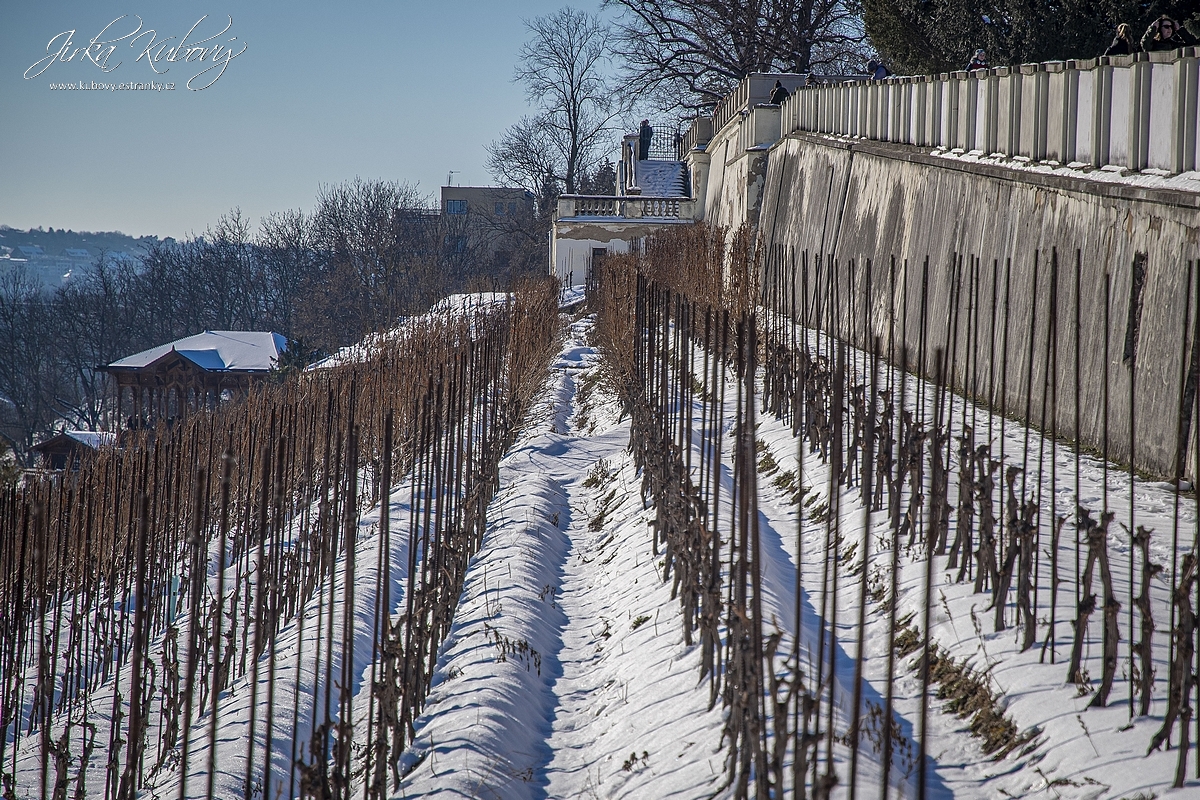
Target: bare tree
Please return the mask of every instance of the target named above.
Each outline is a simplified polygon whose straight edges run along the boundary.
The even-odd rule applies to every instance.
[[[642,0],[605,0],[606,5],[623,10],[617,25],[616,51],[624,62],[623,75],[629,92],[655,98],[655,104],[667,109],[719,100],[749,73],[780,71],[799,73],[838,70],[861,65],[864,37],[857,0]]]
[[[532,213],[463,216],[438,214],[430,199],[405,183],[359,179],[321,187],[313,213],[290,211],[267,216],[255,236],[249,220],[235,208],[199,235],[180,241],[149,241],[137,258],[105,254],[51,293],[24,268],[0,271],[0,436],[22,455],[45,433],[64,426],[96,429],[108,421],[115,406],[111,381],[98,367],[144,349],[204,330],[272,330],[288,336],[300,357],[289,359],[292,367],[302,366],[308,357],[357,341],[370,332],[393,326],[401,315],[420,313],[450,291],[499,289],[522,275],[544,272],[546,260],[545,220]]]
[[[38,433],[48,429],[57,417],[57,400],[66,394],[55,343],[59,334],[50,303],[38,284],[21,266],[0,276],[0,435],[13,442],[18,452],[25,452],[32,446]]]
[[[531,38],[522,46],[514,80],[525,85],[528,99],[539,109],[537,115],[524,118],[489,147],[488,169],[495,176],[542,196],[548,183],[561,184],[567,193],[576,193],[581,176],[601,159],[614,121],[623,109],[614,100],[616,94],[609,78],[609,33],[596,16],[566,7],[552,14],[525,22]]]
[[[292,331],[296,308],[306,281],[316,270],[316,253],[311,241],[309,220],[301,210],[288,210],[270,214],[263,218],[256,242],[265,289],[265,303],[270,317],[281,330]]]
[[[377,328],[392,326],[399,315],[423,309],[440,297],[444,287],[440,264],[442,244],[437,214],[430,210],[430,200],[420,195],[415,187],[404,183],[358,179],[320,188],[315,210],[309,219],[311,242],[317,254],[319,269],[312,274],[304,293],[309,300],[297,309],[299,333],[324,348],[352,343]]]
[[[148,339],[145,333],[144,309],[135,302],[140,295],[136,264],[101,253],[91,268],[58,289],[53,297],[52,306],[58,335],[55,344],[63,377],[67,380],[57,401],[60,415],[74,427],[96,430],[102,428],[111,393],[108,376],[97,368],[156,343]]]
[[[502,137],[488,147],[487,169],[496,179],[505,184],[522,187],[532,192],[541,199],[548,195],[551,201],[558,192],[545,190],[562,181],[565,172],[555,144],[553,132],[542,116],[534,117],[527,116],[503,133]]]

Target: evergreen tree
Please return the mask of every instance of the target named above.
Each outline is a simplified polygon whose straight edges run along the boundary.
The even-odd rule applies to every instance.
[[[17,482],[21,475],[21,465],[11,444],[6,438],[0,435],[0,490],[5,490]]]
[[[609,160],[603,160],[598,166],[594,174],[590,175],[585,173],[581,182],[580,193],[587,195],[611,196],[616,194],[616,174],[614,164]]]
[[[1113,38],[1117,23],[1130,23],[1137,38],[1162,13],[1179,20],[1194,35],[1200,33],[1200,0],[1171,3],[1160,0],[990,0],[976,3],[969,0],[864,0],[863,15],[868,37],[892,71],[898,74],[921,74],[963,70],[975,49],[985,49],[992,66],[1042,61],[1091,58],[1101,55]]]

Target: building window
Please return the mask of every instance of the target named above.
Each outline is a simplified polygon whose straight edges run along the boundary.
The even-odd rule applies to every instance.
[[[463,215],[467,214],[467,200],[446,200],[446,214]]]
[[[514,202],[510,202],[508,205],[508,216],[515,216],[517,212],[517,204]]]
[[[504,213],[504,202],[495,202],[495,216],[502,216]]]

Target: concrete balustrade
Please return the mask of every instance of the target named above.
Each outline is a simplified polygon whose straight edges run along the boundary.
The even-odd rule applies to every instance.
[[[1200,156],[1197,140],[1200,70],[1197,47],[1168,52],[1074,61],[1050,62],[928,76],[902,77],[797,87],[780,109],[781,134],[804,131],[1024,158],[1034,161],[1116,167],[1135,171],[1149,168],[1174,173],[1195,170]],[[756,143],[769,140],[758,128],[752,133]]]
[[[739,139],[738,143],[741,151],[765,145],[769,146],[778,140],[781,121],[781,111],[780,106],[765,104],[754,106],[743,112],[744,120],[739,129]]]
[[[650,219],[690,220],[694,218],[695,200],[683,198],[665,198],[629,196],[563,195],[558,198],[557,219],[566,219],[605,217],[621,218],[633,220]]]

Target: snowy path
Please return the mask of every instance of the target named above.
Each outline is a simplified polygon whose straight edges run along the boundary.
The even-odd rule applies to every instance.
[[[627,453],[628,423],[617,419],[611,403],[592,409],[587,402],[597,356],[585,342],[588,322],[576,323],[556,364],[543,405],[532,413],[530,427],[501,465],[502,488],[489,511],[491,522],[481,551],[472,562],[453,629],[441,655],[433,692],[418,723],[416,741],[405,758],[406,777],[397,796],[509,798],[610,797],[694,797],[711,795],[721,784],[720,706],[709,712],[707,686],[699,686],[699,656],[681,643],[680,611],[658,575],[634,469]]]
[[[700,679],[700,654],[682,643],[680,605],[663,582],[640,492],[640,481],[628,452],[629,421],[619,419],[614,400],[594,397],[596,353],[584,344],[589,321],[576,322],[554,369],[542,407],[532,412],[533,423],[501,465],[501,490],[489,510],[490,528],[469,572],[452,632],[440,657],[435,685],[403,764],[406,775],[398,797],[565,798],[572,797],[723,797],[726,752],[720,749],[724,713],[719,702],[709,710],[709,684]],[[766,490],[760,508],[766,609],[784,632],[794,627],[795,509]],[[846,728],[853,673],[853,629],[842,619],[838,628],[837,730]],[[820,602],[804,593],[805,643],[815,641]],[[958,753],[977,750],[951,717],[945,728]],[[878,782],[877,756],[867,751],[860,766],[861,786]],[[726,457],[722,467],[722,516],[728,513],[733,468]],[[939,771],[930,778],[931,797],[953,796]],[[776,420],[763,420],[768,439],[787,430]],[[883,703],[879,684],[865,687],[868,701]],[[900,709],[902,734],[911,738],[914,726]],[[725,434],[734,422],[733,408],[726,408]],[[838,748],[839,771],[846,771],[843,748]]]
[[[721,797],[726,751],[721,751],[722,708],[708,709],[709,685],[700,679],[699,654],[682,644],[680,609],[661,577],[635,470],[626,449],[630,430],[610,399],[595,391],[597,355],[586,344],[587,320],[575,323],[529,428],[502,464],[500,492],[489,510],[491,524],[482,549],[473,562],[453,631],[441,655],[436,683],[405,762],[406,777],[398,796],[538,798],[595,797]],[[1128,726],[1127,708],[1118,701],[1128,682],[1119,674],[1112,708],[1084,711],[1089,698],[1064,683],[1063,659],[1070,640],[1069,592],[1059,597],[1057,664],[1041,663],[1046,621],[1039,627],[1039,646],[1022,654],[1014,633],[992,634],[988,599],[936,570],[933,639],[954,656],[988,668],[991,684],[1021,731],[1042,730],[1038,745],[995,761],[984,754],[965,721],[931,703],[929,797],[1115,798],[1164,795],[1176,753],[1144,755],[1145,739],[1161,721],[1163,702],[1156,698],[1152,714]],[[760,472],[760,527],[764,549],[764,608],[786,634],[794,628],[796,565],[804,574],[802,646],[811,669],[823,605],[824,524],[808,519],[797,552],[797,508],[769,473]],[[894,796],[915,797],[915,750],[921,686],[910,656],[896,661],[895,706],[900,736],[892,778]],[[837,593],[835,731],[840,739],[848,724],[853,682],[859,580],[845,573]],[[886,616],[873,601],[867,614],[864,700],[879,707],[886,691]],[[1161,485],[1138,482],[1138,520],[1155,526],[1154,560],[1168,563],[1174,497]],[[783,470],[797,470],[795,439],[786,423],[764,414],[756,436]],[[923,565],[903,553],[900,568],[900,616],[921,611]],[[843,547],[862,542],[863,509],[856,488],[839,488]],[[828,466],[809,455],[800,471],[818,506],[828,499]],[[871,520],[872,568],[890,558],[887,514],[876,513]],[[1096,506],[1102,469],[1086,455],[1081,461],[1081,501]],[[1068,513],[1075,500],[1062,481],[1076,469],[1071,454],[1059,446],[1057,512]],[[859,767],[859,791],[878,793],[879,755],[868,744]],[[833,753],[841,779],[832,796],[847,796],[848,749],[840,743]],[[1110,503],[1127,506],[1128,480],[1115,472],[1108,475]],[[1010,422],[1003,437],[1018,464],[1024,429]],[[1167,636],[1155,638],[1155,663],[1163,681]],[[722,466],[723,516],[733,474],[727,457]],[[1072,541],[1065,535],[1060,546],[1064,573],[1073,560]],[[1189,540],[1196,516],[1185,504],[1179,520]],[[1127,558],[1128,544],[1109,534],[1114,560]],[[969,410],[980,432],[989,424],[986,412]],[[729,397],[723,425],[728,442],[734,411]],[[1089,664],[1097,657],[1097,632],[1092,626]],[[1161,609],[1165,587],[1160,579],[1152,588]],[[1117,569],[1117,594],[1129,590]],[[843,571],[857,559],[846,554]],[[1193,783],[1176,796],[1191,796]]]
[[[724,764],[716,749],[721,721],[720,709],[707,712],[707,684],[698,687],[698,655],[680,643],[680,615],[648,546],[651,536],[639,498],[639,482],[626,451],[628,427],[624,423],[577,444],[606,459],[614,471],[596,470],[591,491],[576,479],[570,487],[574,506],[571,529],[572,550],[565,574],[560,604],[568,618],[560,658],[563,674],[553,687],[558,704],[549,743],[553,757],[546,770],[549,797],[695,797],[713,792]]]

